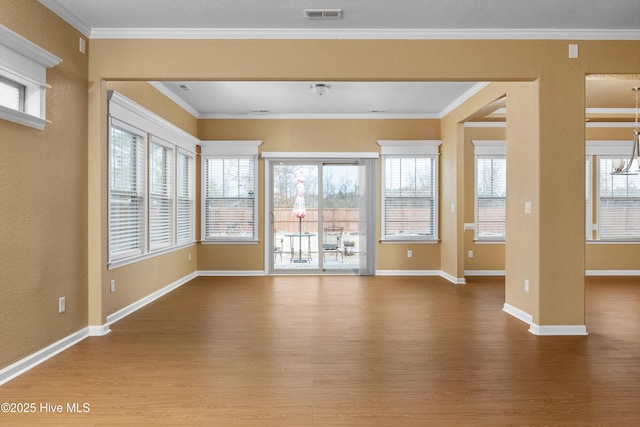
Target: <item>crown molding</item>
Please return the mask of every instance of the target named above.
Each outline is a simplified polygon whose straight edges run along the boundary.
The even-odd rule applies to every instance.
[[[202,118],[200,113],[194,108],[173,92],[166,87],[163,82],[155,81],[149,81],[148,83],[153,87],[191,115],[195,118],[198,119]]]
[[[475,39],[498,40],[502,39],[543,40],[640,40],[640,30],[634,29],[567,29],[563,30],[551,29],[354,29],[316,29],[294,28],[92,28],[56,0],[39,0],[39,2],[79,31],[89,38],[102,39],[385,39],[450,40],[455,39],[464,40]]]
[[[108,108],[110,116],[158,137],[171,142],[181,148],[192,153],[196,151],[195,147],[200,144],[200,140],[196,137],[151,111],[140,105],[116,91],[112,90],[108,92]]]
[[[422,120],[427,119],[440,119],[439,114],[405,113],[327,113],[304,113],[298,114],[294,113],[284,114],[275,114],[268,113],[264,114],[201,114],[196,118],[201,119],[210,119],[225,120],[229,119],[240,120],[326,120],[324,119],[338,120],[342,119],[349,120],[407,120],[418,119]]]
[[[93,39],[346,39],[387,40],[391,39],[404,40],[523,40],[640,40],[640,30],[595,30],[581,29],[563,30],[541,29],[311,29],[289,28],[145,28],[92,28],[89,37]],[[50,0],[39,0],[48,4]],[[67,21],[74,26],[73,22]]]
[[[473,96],[479,92],[486,87],[490,85],[490,82],[479,82],[472,87],[446,107],[439,114],[439,118],[443,118],[450,113],[463,104]]]
[[[90,37],[91,33],[91,28],[87,25],[76,15],[63,6],[56,0],[39,0],[39,2],[49,9],[61,18],[80,32],[86,37]]]

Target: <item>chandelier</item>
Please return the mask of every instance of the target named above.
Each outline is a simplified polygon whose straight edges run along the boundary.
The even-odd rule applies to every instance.
[[[640,132],[638,123],[639,109],[639,97],[640,87],[635,87],[631,89],[635,94],[635,122],[633,135],[634,135],[631,154],[628,160],[620,159],[616,159],[612,161],[612,167],[613,171],[611,173],[615,175],[635,175],[639,173],[634,171],[629,171],[634,160],[637,159],[638,167],[640,170]]]

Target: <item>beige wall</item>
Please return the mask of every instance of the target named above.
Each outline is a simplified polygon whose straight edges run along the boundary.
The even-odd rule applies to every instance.
[[[589,243],[586,247],[585,267],[587,271],[637,271],[640,267],[638,260],[640,256],[640,245]],[[465,270],[505,270],[504,244],[478,244],[473,241],[474,231],[468,229],[465,233]],[[473,170],[474,162],[472,140],[504,140],[506,128],[465,128],[465,170]],[[595,140],[630,141],[632,137],[632,129],[615,127],[586,128],[586,140]],[[465,223],[474,223],[474,178],[472,174],[465,174]],[[473,250],[474,254],[473,258],[468,258],[468,250]]]
[[[468,269],[467,242],[469,231],[464,231],[464,222],[473,222],[473,149],[467,133],[472,131],[464,127],[464,123],[478,111],[505,95],[510,86],[504,83],[492,83],[449,114],[442,120],[443,144],[441,162],[441,195],[440,216],[442,247],[442,271],[459,281],[464,281],[464,270]],[[486,255],[488,248],[480,252],[480,256]],[[467,221],[470,215],[472,221]],[[475,134],[480,134],[478,129]]]
[[[106,86],[107,90],[115,90],[138,104],[154,113],[193,136],[197,137],[198,125],[198,120],[157,90],[147,82],[135,81],[109,81]]]
[[[580,41],[580,58],[568,59],[568,41],[548,41],[308,40],[93,40],[89,81],[98,84],[101,80],[144,79],[319,80],[475,80],[536,82],[534,88],[518,89],[513,93],[520,101],[509,104],[514,115],[509,118],[510,123],[519,121],[517,114],[534,114],[535,120],[527,123],[524,119],[511,132],[513,141],[525,135],[525,144],[533,144],[523,152],[535,153],[535,163],[530,164],[521,180],[523,187],[509,186],[517,197],[511,209],[513,227],[524,226],[536,234],[536,238],[525,237],[507,244],[507,280],[513,283],[513,304],[531,313],[536,324],[584,324],[584,280],[585,258],[583,221],[568,220],[581,216],[584,209],[582,200],[584,145],[584,119],[585,75],[592,73],[638,73],[640,59],[635,53],[640,43],[636,41],[610,42]],[[464,134],[459,123],[465,118],[456,112],[443,120],[442,135],[441,188],[442,192],[440,269],[457,280],[464,275]],[[97,142],[96,149],[104,145],[100,138],[103,91],[90,91],[90,141]],[[520,214],[521,207],[519,198],[533,201],[533,213],[524,219]],[[534,291],[521,296],[521,278],[533,276]],[[99,152],[90,153],[90,164],[98,167],[105,162]],[[90,238],[97,230],[90,214]],[[540,100],[528,108],[526,97]],[[457,212],[445,212],[453,202]],[[509,269],[509,257],[514,261]]]
[[[504,271],[505,267],[504,259],[505,247],[504,243],[475,243],[474,238],[474,230],[464,230],[464,271],[483,271]],[[506,127],[469,127],[464,129],[464,170],[469,171],[475,171],[475,164],[473,140],[506,140]],[[474,173],[465,173],[464,178],[464,223],[475,223],[475,184]],[[468,250],[473,251],[473,258],[468,257]]]
[[[535,235],[506,246],[507,301],[532,314],[538,325],[584,324],[584,268],[627,268],[637,257],[612,255],[621,248],[585,247],[581,217],[584,162],[584,77],[588,74],[636,74],[640,73],[639,41],[580,41],[580,58],[567,58],[568,41],[362,40],[92,40],[88,47],[89,58],[77,51],[80,34],[35,0],[4,0],[0,12],[0,23],[62,58],[63,62],[48,72],[47,118],[52,121],[43,132],[0,120],[2,225],[0,229],[0,324],[0,366],[6,365],[88,325],[102,325],[107,314],[164,284],[151,282],[163,276],[166,283],[197,267],[218,268],[216,249],[202,248],[203,261],[185,262],[189,249],[110,272],[106,270],[106,81],[181,79],[255,80],[459,80],[536,82],[534,87],[514,88],[514,103],[509,98],[510,111],[527,111],[526,96],[539,100],[530,107],[537,120],[508,129],[508,144],[528,128],[526,141],[535,160],[523,173],[521,185],[510,185],[516,195],[509,219],[515,228],[531,223]],[[379,246],[379,268],[429,269],[433,264],[455,278],[461,278],[465,267],[465,234],[462,228],[465,218],[465,137],[460,124],[466,111],[475,108],[475,100],[443,120],[441,245],[422,245],[410,265],[392,245]],[[208,139],[207,122],[197,123],[163,102],[158,111],[192,134],[197,126],[199,137]],[[244,126],[269,126],[265,123],[244,123],[241,131],[217,125],[211,137],[245,136]],[[522,219],[520,203],[523,196],[535,201],[533,216]],[[534,279],[534,290],[526,295],[521,290],[521,279],[528,274]],[[114,277],[126,291],[110,296],[107,290],[109,280]],[[67,297],[67,313],[57,314],[57,298]],[[161,97],[148,92],[140,101],[148,106]],[[351,134],[367,133],[372,123],[364,121]],[[293,146],[294,139],[281,138],[281,150]],[[478,97],[478,107],[489,100],[491,90]],[[453,215],[444,215],[451,203],[458,205]]]
[[[109,270],[106,267],[106,259],[101,260],[102,270],[101,291],[100,295],[101,304],[96,307],[100,312],[101,325],[105,322],[107,316],[147,296],[152,293],[189,275],[196,271],[198,255],[195,245],[138,262]],[[196,137],[197,129],[197,120],[146,82],[113,81],[106,84],[106,90],[115,90],[128,98],[190,134]],[[110,281],[115,280],[115,292],[111,292]],[[104,229],[106,230],[106,212],[103,212]]]
[[[380,148],[376,141],[380,139],[404,139],[408,140],[440,138],[440,120],[200,120],[198,135],[201,140],[262,140],[260,152],[296,152],[315,151],[338,152],[379,152]],[[258,245],[200,245],[198,249],[198,270],[264,270],[264,242],[263,235],[265,228],[263,214],[265,192],[259,191],[259,231],[261,239]],[[440,252],[439,245],[377,244],[377,270],[440,270]],[[259,159],[259,182],[264,176],[264,161]],[[413,249],[413,258],[407,258],[406,253],[407,249]],[[376,230],[380,230],[379,217]],[[376,240],[381,240],[378,233]]]
[[[88,58],[77,51],[80,34],[35,1],[3,0],[0,9],[0,23],[62,59],[61,63],[47,71],[47,82],[53,87],[47,90],[46,109],[48,122],[42,131],[0,119],[0,368],[32,353],[85,327],[87,323],[87,93]],[[66,296],[66,313],[58,314],[58,297]]]

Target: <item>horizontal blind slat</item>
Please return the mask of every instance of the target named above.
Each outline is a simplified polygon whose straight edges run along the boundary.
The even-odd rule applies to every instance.
[[[401,157],[389,156],[384,158],[385,164],[385,170],[383,195],[384,201],[384,217],[383,232],[386,237],[409,236],[420,236],[435,237],[435,202],[434,198],[435,190],[434,157]]]
[[[205,162],[205,212],[204,225],[206,238],[245,237],[250,237],[254,235],[256,222],[255,213],[255,156],[247,157],[206,157]]]
[[[144,249],[144,196],[145,166],[144,139],[138,135],[111,125],[110,132],[110,162],[109,175],[110,179],[109,210],[109,259],[112,261],[143,253]]]
[[[612,175],[614,158],[600,157],[599,162],[600,188],[598,206],[598,231],[600,239],[612,240],[640,239],[640,175]]]

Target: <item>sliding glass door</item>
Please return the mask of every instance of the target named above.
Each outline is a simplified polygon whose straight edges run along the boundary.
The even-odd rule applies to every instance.
[[[319,179],[319,165],[314,163],[288,162],[272,163],[271,172],[271,234],[273,238],[272,270],[279,270],[285,269],[294,270],[312,270],[317,271],[320,267],[318,256],[318,195],[320,190]]]
[[[368,188],[367,173],[373,162],[353,160],[295,160],[277,161],[267,161],[269,173],[269,231],[268,258],[270,272],[281,274],[318,274],[322,273],[349,274],[369,274],[370,256],[372,252],[368,247],[368,224],[372,223],[372,210],[365,207],[370,204],[369,192],[362,192],[362,188]]]

